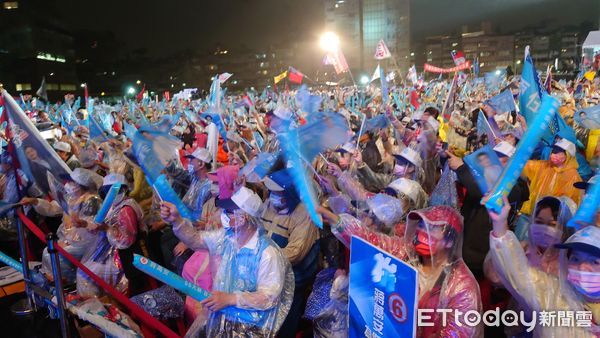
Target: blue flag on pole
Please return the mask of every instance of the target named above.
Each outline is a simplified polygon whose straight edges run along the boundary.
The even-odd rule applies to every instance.
[[[21,108],[7,91],[2,90],[2,99],[4,108],[3,119],[8,121],[8,125],[12,142],[21,168],[28,178],[36,183],[43,193],[49,193],[49,186],[47,178],[47,172],[50,172],[57,176],[62,175],[68,175],[72,172],[66,164],[42,137],[37,129]]]
[[[495,109],[498,114],[503,114],[501,113],[516,111],[516,107],[512,93],[510,89],[506,89],[499,94],[489,99],[488,104]]]

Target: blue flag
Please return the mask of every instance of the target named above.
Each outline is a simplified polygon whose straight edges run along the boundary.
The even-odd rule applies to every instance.
[[[156,130],[145,129],[142,131],[138,131],[134,134],[132,148],[133,153],[139,164],[148,178],[154,183],[161,174],[161,171],[172,161],[178,161],[178,155],[177,150],[180,146],[180,141],[167,133]]]
[[[529,53],[529,47],[525,48],[525,60],[521,77],[519,101],[520,110],[529,125],[540,109],[542,97],[547,94],[540,81],[539,75],[536,70],[532,59]],[[558,113],[554,115],[542,137],[542,142],[548,145],[554,144],[556,136],[567,139],[575,144],[580,144],[573,129],[567,125],[563,118]]]
[[[496,144],[495,140],[501,136],[495,133],[484,113],[480,110],[478,115],[477,124],[477,132],[478,136],[482,136],[480,135],[486,134],[488,139],[488,143],[492,145],[493,146],[497,145]]]
[[[383,67],[379,67],[379,75],[381,84],[381,88],[382,102],[386,105],[389,100],[389,96],[387,80],[386,80],[384,72]]]
[[[484,76],[485,85],[488,91],[488,92],[492,93],[498,91],[501,87],[503,82],[506,78],[506,72],[507,71],[498,69],[494,71],[485,73]]]
[[[311,95],[307,89],[306,85],[302,85],[298,92],[296,96],[296,102],[299,108],[304,112],[311,114],[317,112],[321,104],[321,97],[317,95]]]
[[[543,91],[543,87],[540,82],[539,76],[536,70],[529,52],[529,47],[527,46],[525,50],[525,58],[521,78],[519,100],[519,106],[521,113],[525,118],[528,124],[532,122],[534,117],[540,109]]]
[[[377,129],[382,129],[388,127],[390,123],[386,115],[382,114],[381,114],[374,117],[366,120],[364,126],[363,133]]]
[[[488,104],[494,108],[498,114],[503,114],[501,113],[516,111],[516,107],[512,93],[510,89],[506,89],[499,94],[489,99]]]
[[[72,172],[66,164],[42,137],[37,129],[32,123],[28,117],[7,91],[3,91],[2,95],[4,110],[3,119],[7,119],[11,135],[11,139],[21,168],[28,178],[37,184],[43,193],[49,193],[49,186],[46,173],[50,172],[57,176],[70,174]]]

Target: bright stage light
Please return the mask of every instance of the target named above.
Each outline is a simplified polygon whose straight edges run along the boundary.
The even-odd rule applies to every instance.
[[[362,76],[361,76],[360,80],[361,84],[365,85],[368,84],[369,80],[369,77],[365,75],[364,75]]]
[[[320,47],[324,50],[330,52],[336,51],[339,48],[340,42],[339,38],[335,33],[331,32],[326,32],[321,36],[320,41]]]

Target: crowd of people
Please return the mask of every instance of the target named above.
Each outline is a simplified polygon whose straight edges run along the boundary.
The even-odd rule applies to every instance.
[[[52,132],[44,148],[29,146],[8,120],[0,162],[2,202],[22,205],[27,216],[49,232],[57,232],[59,245],[105,281],[130,297],[155,289],[157,284],[133,265],[134,254],[145,256],[212,294],[201,302],[187,295],[183,312],[189,336],[228,337],[293,337],[301,333],[318,337],[347,337],[350,239],[358,236],[418,270],[418,308],[484,312],[488,309],[535,311],[591,311],[589,326],[538,326],[530,333],[523,326],[499,327],[469,326],[435,312],[432,326],[417,328],[417,337],[492,337],[496,336],[591,337],[600,335],[600,213],[596,205],[592,223],[568,226],[587,192],[598,180],[600,147],[597,134],[599,122],[581,110],[599,104],[600,82],[583,78],[554,84],[550,92],[561,101],[558,113],[577,139],[557,135],[551,142],[540,142],[504,201],[501,212],[488,210],[483,203],[528,131],[528,121],[517,111],[506,111],[489,99],[506,89],[518,99],[519,77],[506,79],[505,86],[492,90],[469,75],[461,79],[453,99],[448,95],[450,80],[379,85],[283,90],[222,95],[213,83],[209,97],[176,97],[171,101],[145,100],[109,104],[90,99],[78,110],[72,96],[56,104],[37,104],[28,96],[20,99],[22,109],[41,134]],[[308,183],[301,188],[289,156],[289,135],[316,120],[325,125],[332,116],[344,118],[344,141],[300,162]],[[106,296],[101,287],[67,260],[60,260],[64,284],[76,286],[77,296],[83,298]],[[15,208],[0,214],[1,249],[17,257]],[[157,165],[186,210],[159,192],[153,172]],[[33,252],[42,262],[41,272],[50,282],[54,277],[47,249],[32,243]],[[96,217],[113,186],[118,189],[106,217],[99,222]],[[326,133],[299,137],[299,148],[329,137]],[[55,172],[49,156],[59,161],[66,174]],[[491,134],[482,128],[483,123],[493,126]],[[493,149],[492,154],[478,151],[486,146]],[[466,159],[477,151],[473,164]],[[312,201],[304,190],[313,191]]]

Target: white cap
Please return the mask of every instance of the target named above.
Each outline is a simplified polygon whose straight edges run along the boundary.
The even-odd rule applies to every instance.
[[[75,168],[70,175],[71,179],[78,184],[82,186],[86,187],[91,190],[95,190],[99,188],[102,184],[103,180],[101,176],[90,170],[81,168]]]
[[[70,153],[71,151],[71,145],[65,142],[59,141],[60,142],[56,142],[53,146],[55,150]]]
[[[282,187],[273,180],[268,176],[265,176],[264,180],[263,178],[263,183],[264,183],[266,188],[270,191],[278,192],[283,191],[284,191],[284,188]]]
[[[414,150],[408,147],[406,147],[399,153],[392,154],[395,156],[399,156],[404,158],[410,162],[417,167],[421,167],[422,165],[422,160],[420,155]]]
[[[189,157],[193,157],[203,162],[207,163],[211,162],[211,156],[210,151],[204,148],[198,148],[190,155],[187,156]]]
[[[104,177],[102,185],[107,186],[112,185],[116,183],[120,183],[123,185],[127,185],[127,182],[124,175],[111,173]]]
[[[419,202],[419,194],[422,192],[424,195],[425,193],[419,183],[413,180],[408,179],[404,178],[399,178],[390,183],[388,186],[396,191],[405,195],[412,200],[415,205]]]
[[[516,149],[513,145],[505,141],[500,141],[493,149],[493,150],[505,156],[510,157],[513,155]]]
[[[242,210],[247,213],[255,217],[259,215],[260,208],[262,204],[261,198],[255,193],[251,190],[245,187],[242,187],[231,196],[231,200]]]
[[[566,151],[569,155],[574,156],[576,152],[576,148],[575,144],[566,139],[563,138],[558,141],[553,145]]]

